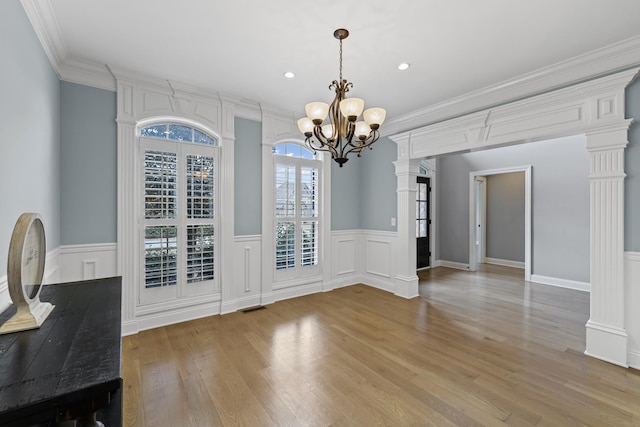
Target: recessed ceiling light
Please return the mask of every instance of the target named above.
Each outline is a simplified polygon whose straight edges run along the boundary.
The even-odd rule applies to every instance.
[[[405,62],[398,65],[398,69],[402,71],[407,70],[409,67],[410,69],[410,64]]]
[[[283,74],[285,78],[291,79],[295,77],[295,74],[293,72],[289,71],[288,71]]]

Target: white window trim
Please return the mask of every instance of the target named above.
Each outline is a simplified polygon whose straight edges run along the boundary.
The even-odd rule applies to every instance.
[[[137,298],[140,278],[139,235],[139,204],[140,154],[136,140],[136,128],[152,122],[166,121],[176,123],[183,123],[202,130],[217,138],[219,149],[219,183],[217,187],[219,196],[219,252],[224,255],[233,253],[234,231],[234,112],[235,104],[233,99],[217,94],[205,93],[179,84],[119,70],[112,69],[117,85],[118,200],[117,207],[117,274],[123,277],[122,310],[122,335],[134,334],[142,330],[234,310],[227,308],[233,306],[233,261],[231,256],[221,257],[218,277],[220,292],[211,295],[188,298],[172,302],[156,304],[152,307],[139,305]]]
[[[178,158],[177,182],[178,204],[178,215],[175,220],[159,221],[157,225],[173,225],[178,227],[178,251],[186,245],[186,237],[183,232],[188,224],[199,223],[213,223],[215,232],[214,241],[214,279],[199,283],[196,288],[186,282],[186,254],[179,252],[178,265],[178,285],[169,287],[146,289],[144,285],[145,281],[145,268],[140,268],[138,306],[148,306],[160,302],[219,293],[219,287],[220,245],[218,237],[220,232],[219,219],[220,198],[219,193],[219,145],[212,146],[161,138],[139,136],[140,129],[155,124],[165,124],[167,121],[155,121],[137,126],[136,132],[140,153],[140,161],[144,163],[144,153],[146,149],[151,149],[171,152],[176,151]],[[186,174],[184,161],[187,155],[196,153],[214,157],[214,218],[210,220],[187,219],[185,212],[186,208],[186,191],[184,178]],[[144,186],[143,171],[141,170],[138,179],[140,209],[139,230],[140,242],[139,257],[141,265],[144,265],[144,236],[146,224],[144,217]],[[209,131],[205,133],[219,142],[219,137]],[[187,126],[200,130],[195,124]]]
[[[295,121],[290,117],[268,109],[262,106],[262,255],[262,269],[261,304],[266,305],[282,299],[305,294],[319,290],[324,291],[332,290],[334,286],[331,277],[332,266],[330,253],[331,235],[331,169],[330,156],[323,152],[318,154],[318,158],[321,162],[320,180],[319,245],[318,263],[322,266],[316,275],[288,280],[277,279],[275,274],[275,231],[273,226],[275,213],[274,196],[274,168],[273,149],[274,145],[282,143],[293,143],[304,145]],[[310,289],[305,286],[315,286]]]
[[[323,266],[323,260],[320,255],[322,251],[321,240],[323,225],[322,207],[323,203],[322,195],[323,179],[322,160],[316,159],[309,159],[272,154],[272,171],[275,170],[276,164],[281,164],[294,166],[296,171],[296,215],[291,218],[279,218],[275,216],[275,204],[273,209],[271,229],[274,230],[277,222],[290,220],[296,224],[295,267],[279,270],[276,269],[275,250],[276,243],[275,232],[272,241],[274,255],[271,264],[274,271],[273,276],[275,282],[293,281],[310,277],[317,276],[321,273]],[[318,213],[317,217],[318,225],[318,257],[316,265],[312,266],[301,266],[300,228],[299,226],[303,220],[299,214],[300,188],[300,171],[302,167],[309,167],[309,166],[317,168],[318,172]],[[276,189],[274,184],[271,196],[275,201]],[[294,143],[308,150],[306,146],[302,145],[298,142],[293,142],[289,141],[289,143]]]

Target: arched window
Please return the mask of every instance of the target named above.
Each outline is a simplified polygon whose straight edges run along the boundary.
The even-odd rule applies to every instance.
[[[274,162],[274,216],[275,254],[274,267],[279,278],[292,278],[318,273],[319,254],[320,202],[320,179],[321,163],[311,151],[296,143],[281,143],[275,145],[272,150]]]
[[[218,292],[216,238],[217,222],[216,205],[217,159],[217,142],[214,137],[194,127],[176,123],[157,123],[140,128],[138,132],[141,157],[142,208],[140,221],[141,229],[142,276],[140,294],[140,304],[147,304]]]
[[[197,144],[201,144],[214,146],[218,144],[214,138],[199,130],[186,125],[171,123],[163,123],[149,126],[140,129],[140,136],[172,140],[182,142],[192,142]]]

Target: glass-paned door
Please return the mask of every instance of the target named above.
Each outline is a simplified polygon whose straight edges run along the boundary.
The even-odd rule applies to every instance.
[[[417,269],[422,269],[430,266],[430,226],[431,222],[430,201],[430,178],[419,176],[417,179],[416,204],[416,234],[417,244],[416,248],[417,256]]]

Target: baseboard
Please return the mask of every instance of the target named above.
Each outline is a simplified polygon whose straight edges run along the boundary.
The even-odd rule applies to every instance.
[[[394,283],[394,295],[407,299],[415,298],[419,296],[419,279],[417,275],[410,276],[396,275]]]
[[[260,295],[251,295],[253,296],[243,297],[232,301],[226,302],[221,303],[220,313],[222,315],[229,314],[246,308],[251,307],[262,305]]]
[[[558,278],[533,274],[531,277],[531,282],[553,286],[571,289],[588,292],[590,292],[590,283]]]
[[[492,258],[488,257],[485,257],[484,262],[487,264],[489,264],[501,266],[511,267],[523,269],[525,268],[525,264],[524,262],[509,260]]]
[[[434,263],[435,264],[439,265],[438,266],[456,269],[469,271],[469,264],[466,264],[462,263],[443,260],[439,260]]]
[[[627,360],[629,367],[640,370],[640,351],[628,351],[627,354]]]
[[[220,314],[220,300],[194,306],[190,306],[159,312],[155,312],[147,314],[136,314],[136,320],[122,325],[123,335],[132,334],[142,331],[184,322]]]
[[[348,278],[337,278],[332,281],[330,285],[332,289],[333,290],[353,285],[353,284],[360,283],[353,277],[355,276],[350,274]]]
[[[125,336],[134,335],[138,333],[138,326],[137,321],[125,321],[127,322],[122,322],[121,329],[121,333],[123,337]]]
[[[629,367],[628,360],[628,336],[625,330],[620,328],[613,328],[607,325],[603,325],[589,320],[586,325],[586,346],[585,355],[627,368]]]
[[[274,301],[279,301],[298,297],[312,294],[322,292],[322,281],[316,281],[316,282],[300,285],[288,287],[285,287],[277,289],[273,288],[272,294]]]
[[[247,308],[252,307],[263,305],[261,302],[261,298],[260,295],[253,295],[255,296],[244,297],[236,300],[236,310],[242,310]]]
[[[361,276],[359,281],[355,283],[361,283],[371,287],[379,289],[395,294],[395,282],[391,279],[385,279],[384,277],[371,274],[366,274]]]

